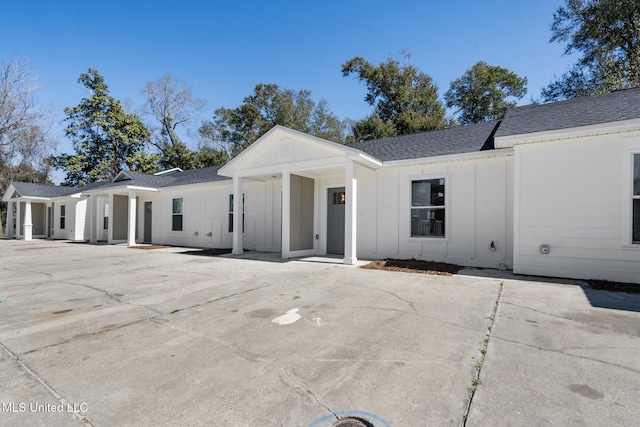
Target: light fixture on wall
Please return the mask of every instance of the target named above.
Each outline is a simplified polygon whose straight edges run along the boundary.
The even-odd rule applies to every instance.
[[[491,241],[489,249],[492,251],[496,251],[497,247],[496,246],[495,241]]]

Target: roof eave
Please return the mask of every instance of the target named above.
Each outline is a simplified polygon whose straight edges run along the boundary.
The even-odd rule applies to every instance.
[[[499,136],[495,137],[495,148],[507,148],[517,145],[534,143],[577,138],[628,132],[636,131],[640,131],[640,119],[632,119],[628,120],[598,124],[561,129],[512,135]]]

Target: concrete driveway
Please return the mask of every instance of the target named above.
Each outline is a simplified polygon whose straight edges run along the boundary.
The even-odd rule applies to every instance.
[[[469,269],[451,277],[364,270],[320,258],[280,262],[275,255],[250,253],[242,257],[212,257],[192,255],[178,248],[148,250],[46,241],[0,241],[0,425],[71,426],[84,423],[97,426],[132,425],[294,426],[329,427],[348,416],[367,420],[346,425],[395,426],[576,425],[632,425],[640,418],[640,295],[591,290],[570,281],[528,281],[503,272]]]

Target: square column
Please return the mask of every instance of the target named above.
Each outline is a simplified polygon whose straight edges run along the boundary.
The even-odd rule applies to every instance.
[[[15,235],[16,233],[16,238],[20,239],[23,235],[23,224],[21,212],[21,207],[22,203],[20,201],[16,202],[16,228]]]
[[[353,265],[357,262],[356,250],[357,238],[357,164],[352,162],[345,166],[345,233],[344,264]]]
[[[128,233],[127,246],[136,246],[136,241],[135,239],[136,235],[136,217],[137,219],[136,210],[136,192],[132,190],[129,190],[128,195]]]
[[[32,241],[32,226],[33,228],[32,219],[31,204],[31,200],[25,200],[24,227],[24,241]]]
[[[233,186],[234,190],[233,195],[233,237],[232,254],[236,255],[240,255],[244,253],[243,246],[242,221],[243,199],[243,178],[236,176],[233,179]]]
[[[14,202],[9,201],[7,204],[6,228],[6,238],[9,239],[13,239],[14,237],[14,221],[13,214],[14,206]]]
[[[282,203],[281,246],[281,255],[283,259],[288,259],[290,255],[291,215],[291,179],[289,171],[282,171]]]

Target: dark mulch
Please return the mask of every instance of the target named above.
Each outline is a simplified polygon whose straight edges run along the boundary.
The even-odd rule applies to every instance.
[[[134,249],[150,250],[157,249],[171,248],[173,246],[161,245],[147,245],[145,246],[129,246],[129,248]]]
[[[640,284],[622,283],[616,282],[612,282],[600,280],[588,280],[587,282],[589,286],[593,289],[610,291],[617,292],[636,293],[640,293]]]
[[[369,269],[406,272],[413,273],[418,273],[449,276],[455,274],[463,268],[459,266],[451,264],[411,259],[388,259],[384,260],[377,260],[363,266],[361,268]]]
[[[184,252],[181,253],[191,255],[208,256],[215,256],[232,253],[232,249],[203,249],[199,250],[192,250]]]

